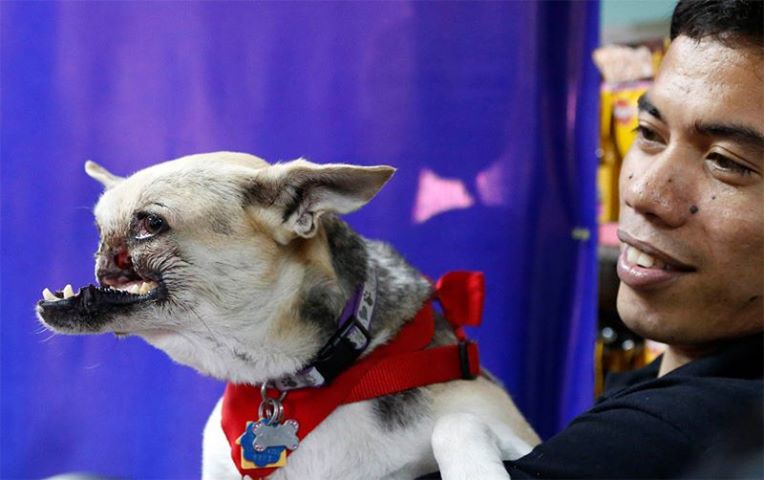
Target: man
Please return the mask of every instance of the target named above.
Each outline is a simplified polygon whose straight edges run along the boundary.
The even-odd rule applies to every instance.
[[[681,0],[673,13],[671,32],[672,42],[653,85],[639,102],[638,138],[623,163],[620,181],[621,198],[619,278],[618,311],[628,327],[645,337],[669,344],[666,353],[646,368],[610,379],[603,396],[592,409],[575,419],[567,428],[519,460],[504,463],[512,478],[652,478],[702,474],[704,456],[723,461],[725,470],[704,470],[733,476],[741,464],[735,464],[728,447],[747,430],[758,442],[753,470],[743,470],[743,475],[761,476],[761,423],[740,427],[740,422],[761,413],[764,396],[762,377],[762,332],[764,328],[764,87],[764,15],[761,1]]]

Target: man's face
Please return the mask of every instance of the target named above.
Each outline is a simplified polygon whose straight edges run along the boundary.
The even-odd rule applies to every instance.
[[[618,267],[621,284],[618,296],[618,310],[627,326],[645,337],[675,345],[699,345],[764,330],[764,64],[754,48],[731,48],[713,40],[696,41],[680,35],[670,46],[655,82],[640,102],[638,138],[624,161],[620,177],[621,205],[619,237],[622,243]]]

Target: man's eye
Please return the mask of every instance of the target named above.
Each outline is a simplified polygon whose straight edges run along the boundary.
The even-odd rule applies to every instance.
[[[644,141],[651,142],[661,143],[662,139],[659,134],[650,128],[644,125],[639,124],[635,129],[636,132],[639,139]]]
[[[744,165],[716,152],[713,152],[706,157],[708,161],[712,162],[714,169],[727,173],[737,174],[743,176],[751,175],[754,171]]]
[[[165,231],[169,228],[165,219],[158,215],[154,214],[139,215],[138,222],[138,226],[135,238],[138,239],[147,239]]]

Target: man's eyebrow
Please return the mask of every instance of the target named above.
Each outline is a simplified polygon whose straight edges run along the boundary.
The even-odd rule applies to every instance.
[[[752,147],[758,150],[764,150],[764,135],[753,128],[743,125],[727,123],[696,123],[694,126],[695,131],[700,134],[705,136],[716,137],[727,139]]]
[[[659,120],[663,120],[661,114],[657,107],[651,102],[645,93],[639,97],[638,102],[638,107],[640,111],[644,111]]]

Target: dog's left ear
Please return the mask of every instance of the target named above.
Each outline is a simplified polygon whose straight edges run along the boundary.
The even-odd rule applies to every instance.
[[[279,209],[281,223],[275,239],[284,244],[296,236],[307,238],[313,237],[317,233],[319,219],[322,214],[329,212],[344,214],[358,209],[370,201],[395,172],[395,168],[388,166],[377,166],[365,167],[341,164],[318,165],[301,159],[286,163],[274,165],[267,176],[273,178],[276,188],[274,206]]]
[[[107,191],[125,179],[117,176],[108,171],[100,165],[90,160],[87,160],[84,167],[87,174],[92,178],[100,182],[104,187]]]

